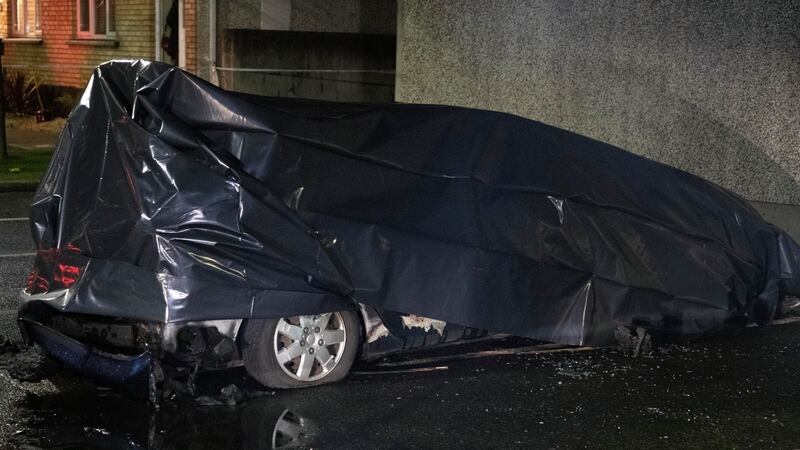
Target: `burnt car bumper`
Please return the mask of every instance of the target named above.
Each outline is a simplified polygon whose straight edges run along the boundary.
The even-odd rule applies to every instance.
[[[40,302],[32,301],[24,304],[20,310],[18,321],[22,334],[28,341],[37,343],[53,358],[76,371],[108,384],[121,388],[138,395],[147,395],[153,379],[154,357],[148,349],[138,353],[130,354],[107,351],[68,335],[64,332],[51,326],[54,317],[59,317],[56,310]]]

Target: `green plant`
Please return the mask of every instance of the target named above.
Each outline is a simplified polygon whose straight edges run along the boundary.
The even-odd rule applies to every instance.
[[[65,91],[55,98],[54,103],[54,112],[56,116],[62,117],[66,117],[76,105],[78,101],[78,95],[74,92]]]
[[[34,150],[11,148],[9,152],[9,158],[6,160],[0,160],[0,184],[9,182],[13,183],[17,182],[24,183],[37,183],[40,179],[47,168],[52,154],[51,150],[34,149]]]
[[[6,105],[6,112],[25,114],[34,114],[38,111],[44,109],[44,106],[39,91],[42,84],[42,79],[34,72],[30,72],[13,69],[3,69],[4,94]]]

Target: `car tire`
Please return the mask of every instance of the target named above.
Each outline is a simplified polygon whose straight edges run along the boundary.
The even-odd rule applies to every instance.
[[[250,320],[245,325],[242,347],[242,357],[246,371],[253,378],[266,387],[284,389],[308,387],[338,381],[347,375],[360,350],[361,338],[361,326],[355,311],[339,311],[317,315],[297,316],[275,319]]]

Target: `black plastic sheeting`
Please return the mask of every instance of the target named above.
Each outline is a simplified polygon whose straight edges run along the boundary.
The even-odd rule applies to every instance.
[[[355,301],[383,309],[420,315],[458,324],[568,344],[608,343],[618,325],[641,326],[686,337],[711,332],[749,319],[764,324],[773,318],[782,294],[800,292],[800,248],[783,231],[767,223],[739,197],[693,175],[569,132],[508,114],[444,106],[347,104],[270,98],[228,92],[166,64],[120,60],[97,67],[77,108],[72,112],[32,206],[33,235],[40,251],[28,291],[40,294],[68,284],[67,294],[47,301],[62,310],[165,322],[289,316],[353,307]]]

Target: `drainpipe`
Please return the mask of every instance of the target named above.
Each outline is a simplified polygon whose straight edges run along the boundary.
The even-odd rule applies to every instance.
[[[162,0],[154,0],[154,12],[155,18],[154,22],[155,30],[154,37],[155,35],[155,43],[153,59],[157,61],[162,61],[161,47],[161,43],[163,30],[161,22],[162,18]]]
[[[217,40],[216,36],[217,26],[217,0],[209,0],[209,81],[215,85],[219,85],[219,81],[216,66],[216,50]]]
[[[186,54],[185,31],[185,27],[184,0],[174,0],[178,2],[178,50],[178,66],[182,69],[186,70]]]

